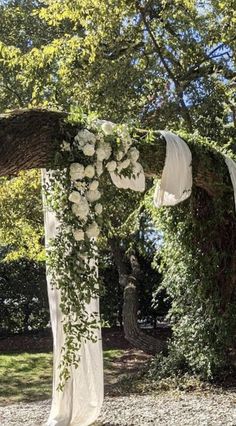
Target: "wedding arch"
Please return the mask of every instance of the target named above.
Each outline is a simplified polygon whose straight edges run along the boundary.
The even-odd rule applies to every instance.
[[[99,286],[97,270],[98,258],[96,240],[102,227],[102,214],[103,208],[102,185],[103,179],[110,179],[117,188],[145,192],[145,178],[161,178],[154,193],[154,203],[157,207],[175,205],[191,196],[192,186],[199,188],[211,197],[221,198],[225,196],[232,198],[236,184],[236,165],[228,152],[222,152],[215,146],[199,136],[181,132],[177,135],[167,131],[148,131],[141,129],[133,129],[126,125],[116,125],[110,121],[100,120],[93,116],[87,117],[82,115],[69,117],[65,113],[42,110],[12,111],[0,118],[0,176],[15,175],[22,169],[43,168],[45,229],[48,258],[47,264],[48,288],[51,318],[54,341],[54,363],[53,400],[48,426],[83,426],[91,424],[98,417],[103,399],[102,349],[99,322]],[[235,281],[235,251],[230,258],[232,274],[230,279]]]

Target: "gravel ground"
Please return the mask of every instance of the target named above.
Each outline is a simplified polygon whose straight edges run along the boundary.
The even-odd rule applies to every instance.
[[[186,394],[182,393],[176,394],[172,394],[167,393],[157,396],[143,395],[135,395],[120,397],[106,397],[100,418],[96,425],[99,426],[143,426],[147,425],[172,426],[236,426],[236,392],[230,392],[218,393]],[[50,406],[50,400],[25,404],[23,403],[0,407],[0,426],[38,426],[43,425],[47,418]]]

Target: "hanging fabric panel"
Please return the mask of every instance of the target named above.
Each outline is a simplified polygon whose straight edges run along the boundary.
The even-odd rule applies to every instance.
[[[61,361],[62,354],[61,353],[65,338],[62,324],[63,318],[60,306],[60,291],[51,285],[49,272],[47,275],[48,293],[53,340],[53,390],[51,412],[46,426],[89,426],[96,420],[99,415],[103,400],[104,387],[103,380],[103,361],[101,337],[101,329],[96,330],[97,340],[95,343],[90,341],[83,341],[80,350],[80,363],[78,369],[72,366],[70,378],[66,383],[62,392],[57,389],[60,381],[59,376],[60,371],[58,367]],[[58,229],[60,225],[57,220],[54,213],[47,206],[44,198],[45,243],[47,248],[51,239],[55,238]],[[99,299],[94,297],[86,307],[87,313],[99,312]],[[44,182],[47,180],[48,172],[43,171],[43,176]]]

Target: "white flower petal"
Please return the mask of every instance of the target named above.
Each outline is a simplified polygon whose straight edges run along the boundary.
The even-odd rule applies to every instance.
[[[86,192],[86,197],[89,202],[94,202],[101,198],[101,194],[98,190],[92,191],[94,190],[90,190]]]
[[[77,230],[73,230],[73,235],[76,241],[80,241],[84,240],[84,231],[80,229],[75,229]]]
[[[81,195],[78,193],[80,192],[74,191],[70,194],[69,199],[69,201],[74,202],[72,203],[79,204],[81,201]]]
[[[86,233],[89,239],[90,238],[95,238],[99,235],[100,231],[100,230],[96,222],[94,222],[86,229]]]
[[[89,143],[88,143],[83,147],[83,151],[84,155],[89,156],[93,156],[95,152],[95,150],[94,145],[93,145]]]
[[[84,175],[89,178],[93,178],[95,174],[95,170],[94,166],[90,165],[89,165],[85,168],[84,173]]]

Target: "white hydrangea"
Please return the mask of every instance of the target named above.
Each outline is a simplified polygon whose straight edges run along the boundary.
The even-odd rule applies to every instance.
[[[78,193],[80,192],[74,191],[73,190],[69,197],[69,201],[70,201],[76,204],[79,204],[81,200],[81,195]]]
[[[137,148],[134,147],[130,149],[128,154],[130,158],[132,163],[134,164],[139,158],[139,150],[138,152]]]
[[[75,137],[74,140],[79,143],[79,145],[83,147],[86,143],[88,143],[95,144],[96,140],[96,138],[95,134],[91,132],[86,129],[79,131]]]
[[[70,143],[63,140],[62,144],[61,145],[61,151],[70,151],[71,149]]]
[[[78,163],[72,163],[70,166],[70,176],[72,180],[82,180],[84,177],[84,166],[82,164]]]
[[[74,238],[76,241],[80,241],[84,240],[84,231],[80,229],[75,229],[77,230],[73,230],[73,234]]]
[[[99,186],[99,182],[96,180],[95,180],[91,182],[89,186],[89,188],[91,191],[95,191],[98,187]]]
[[[96,214],[100,215],[102,213],[103,209],[103,208],[102,204],[98,203],[95,205],[95,210]]]
[[[116,161],[111,161],[107,163],[106,167],[109,172],[111,172],[115,171],[115,170],[117,166],[117,165]]]
[[[89,239],[94,238],[98,237],[98,236],[100,232],[100,230],[98,224],[95,222],[94,221],[91,225],[90,224],[86,230],[86,233]]]
[[[115,124],[109,121],[106,121],[104,120],[101,125],[101,128],[105,135],[112,135],[114,131],[115,125]]]
[[[90,190],[86,192],[86,197],[89,202],[94,202],[101,198],[101,193],[97,190]]]
[[[89,178],[93,178],[95,174],[95,169],[93,165],[90,165],[86,166],[86,167],[84,171],[84,175]]]
[[[89,143],[87,143],[87,144],[83,146],[82,150],[83,150],[84,155],[89,156],[93,156],[95,152],[95,150],[94,145],[93,145]]]
[[[89,213],[89,206],[86,198],[85,197],[81,197],[81,199],[80,204],[73,204],[72,206],[72,210],[75,215],[81,219],[86,219]]]

